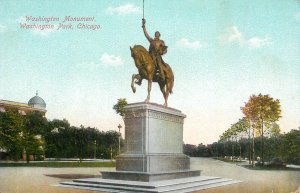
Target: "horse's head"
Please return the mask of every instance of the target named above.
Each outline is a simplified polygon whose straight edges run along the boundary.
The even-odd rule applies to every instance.
[[[148,52],[143,46],[139,45],[134,45],[134,47],[130,47],[131,55],[131,56],[134,60],[135,64],[138,69],[143,68],[145,68],[145,64],[150,62],[147,62],[147,60],[152,60],[151,57]]]
[[[131,56],[134,60],[136,67],[139,68],[141,64],[139,63],[141,63],[140,60],[140,55],[138,51],[135,47],[135,45],[133,48],[131,47],[130,46]]]
[[[135,59],[137,56],[137,51],[133,48],[130,46],[131,56],[132,57]]]

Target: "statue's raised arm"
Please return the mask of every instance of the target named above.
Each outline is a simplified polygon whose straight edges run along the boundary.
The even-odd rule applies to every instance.
[[[154,39],[151,38],[146,30],[146,29],[145,25],[146,21],[145,19],[142,19],[142,26],[144,34],[148,41],[150,42]]]

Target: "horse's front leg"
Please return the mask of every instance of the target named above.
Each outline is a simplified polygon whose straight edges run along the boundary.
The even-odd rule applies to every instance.
[[[141,76],[135,81],[135,85],[136,84],[140,86],[142,84],[142,80],[143,80],[141,77]]]
[[[148,94],[146,99],[145,102],[148,103],[150,102],[150,96],[152,85],[152,80],[148,80]]]
[[[136,91],[136,87],[134,86],[135,80],[136,79],[140,80],[141,78],[142,77],[138,74],[133,74],[132,77],[131,87],[134,94]]]

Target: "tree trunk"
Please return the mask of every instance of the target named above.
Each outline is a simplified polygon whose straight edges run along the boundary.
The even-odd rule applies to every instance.
[[[254,129],[253,127],[252,141],[252,167],[254,167],[254,163],[255,151],[255,146],[254,148],[255,144],[254,133]]]
[[[240,150],[240,156],[239,157],[241,161],[242,159],[241,160],[242,157],[242,149],[241,144],[239,144]]]
[[[224,142],[224,147],[223,145],[224,151],[223,150],[224,153],[224,158],[226,155],[226,142]]]
[[[249,153],[249,166],[251,163],[251,132],[250,134],[251,129],[249,125],[249,136],[248,134],[249,138],[249,151],[248,149]]]
[[[234,143],[232,139],[232,162],[234,159]]]
[[[25,149],[26,153],[26,163],[29,163],[30,161],[30,153],[26,150]]]
[[[262,133],[261,138],[261,153],[262,151],[261,156],[262,166],[264,166],[264,131],[263,122],[263,118],[261,118],[261,128],[262,132],[261,135]]]

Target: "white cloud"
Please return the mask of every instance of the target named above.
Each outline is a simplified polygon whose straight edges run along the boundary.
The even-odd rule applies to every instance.
[[[115,13],[119,15],[134,14],[138,14],[142,12],[141,8],[136,6],[132,4],[125,4],[127,5],[123,5],[116,7],[111,7],[111,6],[106,9],[107,13],[111,14],[115,14]]]
[[[270,39],[268,37],[262,38],[256,37],[252,37],[254,38],[250,38],[247,42],[248,46],[251,48],[259,48],[269,44],[270,43]]]
[[[107,53],[106,53],[102,54],[102,55],[100,59],[101,63],[106,66],[119,66],[123,64],[123,61],[121,57],[119,56],[111,55]]]
[[[181,38],[183,39],[178,40],[176,44],[178,47],[182,47],[186,48],[193,49],[201,48],[202,46],[199,41],[190,41],[190,40],[186,38]]]
[[[243,33],[241,32],[240,31],[237,26],[231,26],[231,27],[227,29],[227,33],[224,35],[220,37],[220,43],[224,44],[225,43],[237,43],[242,46],[246,46],[252,49],[256,48],[260,48],[265,46],[271,43],[271,41],[269,37],[262,38],[257,36],[247,39]]]
[[[0,24],[0,33],[4,33],[8,31],[8,30],[7,26],[3,25]]]
[[[232,27],[228,28],[227,33],[228,34],[226,34],[221,37],[221,41],[224,43],[229,42],[229,43],[232,42],[237,42],[242,44],[244,40],[243,34],[240,32],[237,26],[230,26]]]

